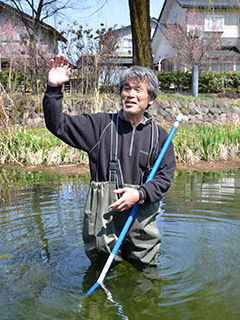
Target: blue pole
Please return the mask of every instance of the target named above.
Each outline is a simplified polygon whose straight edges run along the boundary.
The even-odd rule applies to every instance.
[[[140,204],[135,204],[122,230],[108,259],[104,266],[104,267],[97,281],[88,291],[85,295],[88,296],[103,282],[108,271],[113,261],[122,242],[129,228],[138,209],[139,205]],[[157,159],[148,177],[146,182],[151,181],[154,176],[161,162],[170,143],[182,119],[182,114],[179,114],[173,126]]]

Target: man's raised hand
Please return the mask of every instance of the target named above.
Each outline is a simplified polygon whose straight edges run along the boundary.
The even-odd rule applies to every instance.
[[[50,70],[48,74],[48,83],[55,86],[60,86],[69,81],[70,73],[71,72],[69,66],[69,60],[66,56],[65,60],[63,55],[57,55],[55,59],[56,60],[52,59],[50,61]]]

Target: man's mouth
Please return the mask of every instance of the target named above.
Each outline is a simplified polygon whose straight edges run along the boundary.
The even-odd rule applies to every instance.
[[[136,105],[136,102],[132,101],[125,101],[125,105],[129,106]]]

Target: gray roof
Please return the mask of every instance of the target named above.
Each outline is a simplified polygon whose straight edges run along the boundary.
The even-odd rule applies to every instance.
[[[240,5],[239,1],[229,0],[230,1],[224,0],[215,0],[211,1],[207,0],[176,0],[179,5],[184,8],[195,7],[203,8],[210,7],[232,8],[240,7]]]

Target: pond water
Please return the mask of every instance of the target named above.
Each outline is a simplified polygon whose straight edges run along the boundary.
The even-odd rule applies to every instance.
[[[31,173],[1,168],[0,173],[0,319],[32,319],[107,319],[111,320],[118,319],[142,320],[189,319],[240,319],[240,245],[239,241],[240,221],[240,170],[224,173],[211,173],[177,170],[170,190],[162,203],[161,212],[157,219],[162,238],[157,268],[136,269],[125,261],[111,269],[104,280],[105,289],[98,287],[88,298],[84,295],[96,281],[101,271],[93,268],[85,254],[81,235],[84,204],[88,188],[89,176],[60,175],[37,172]]]

